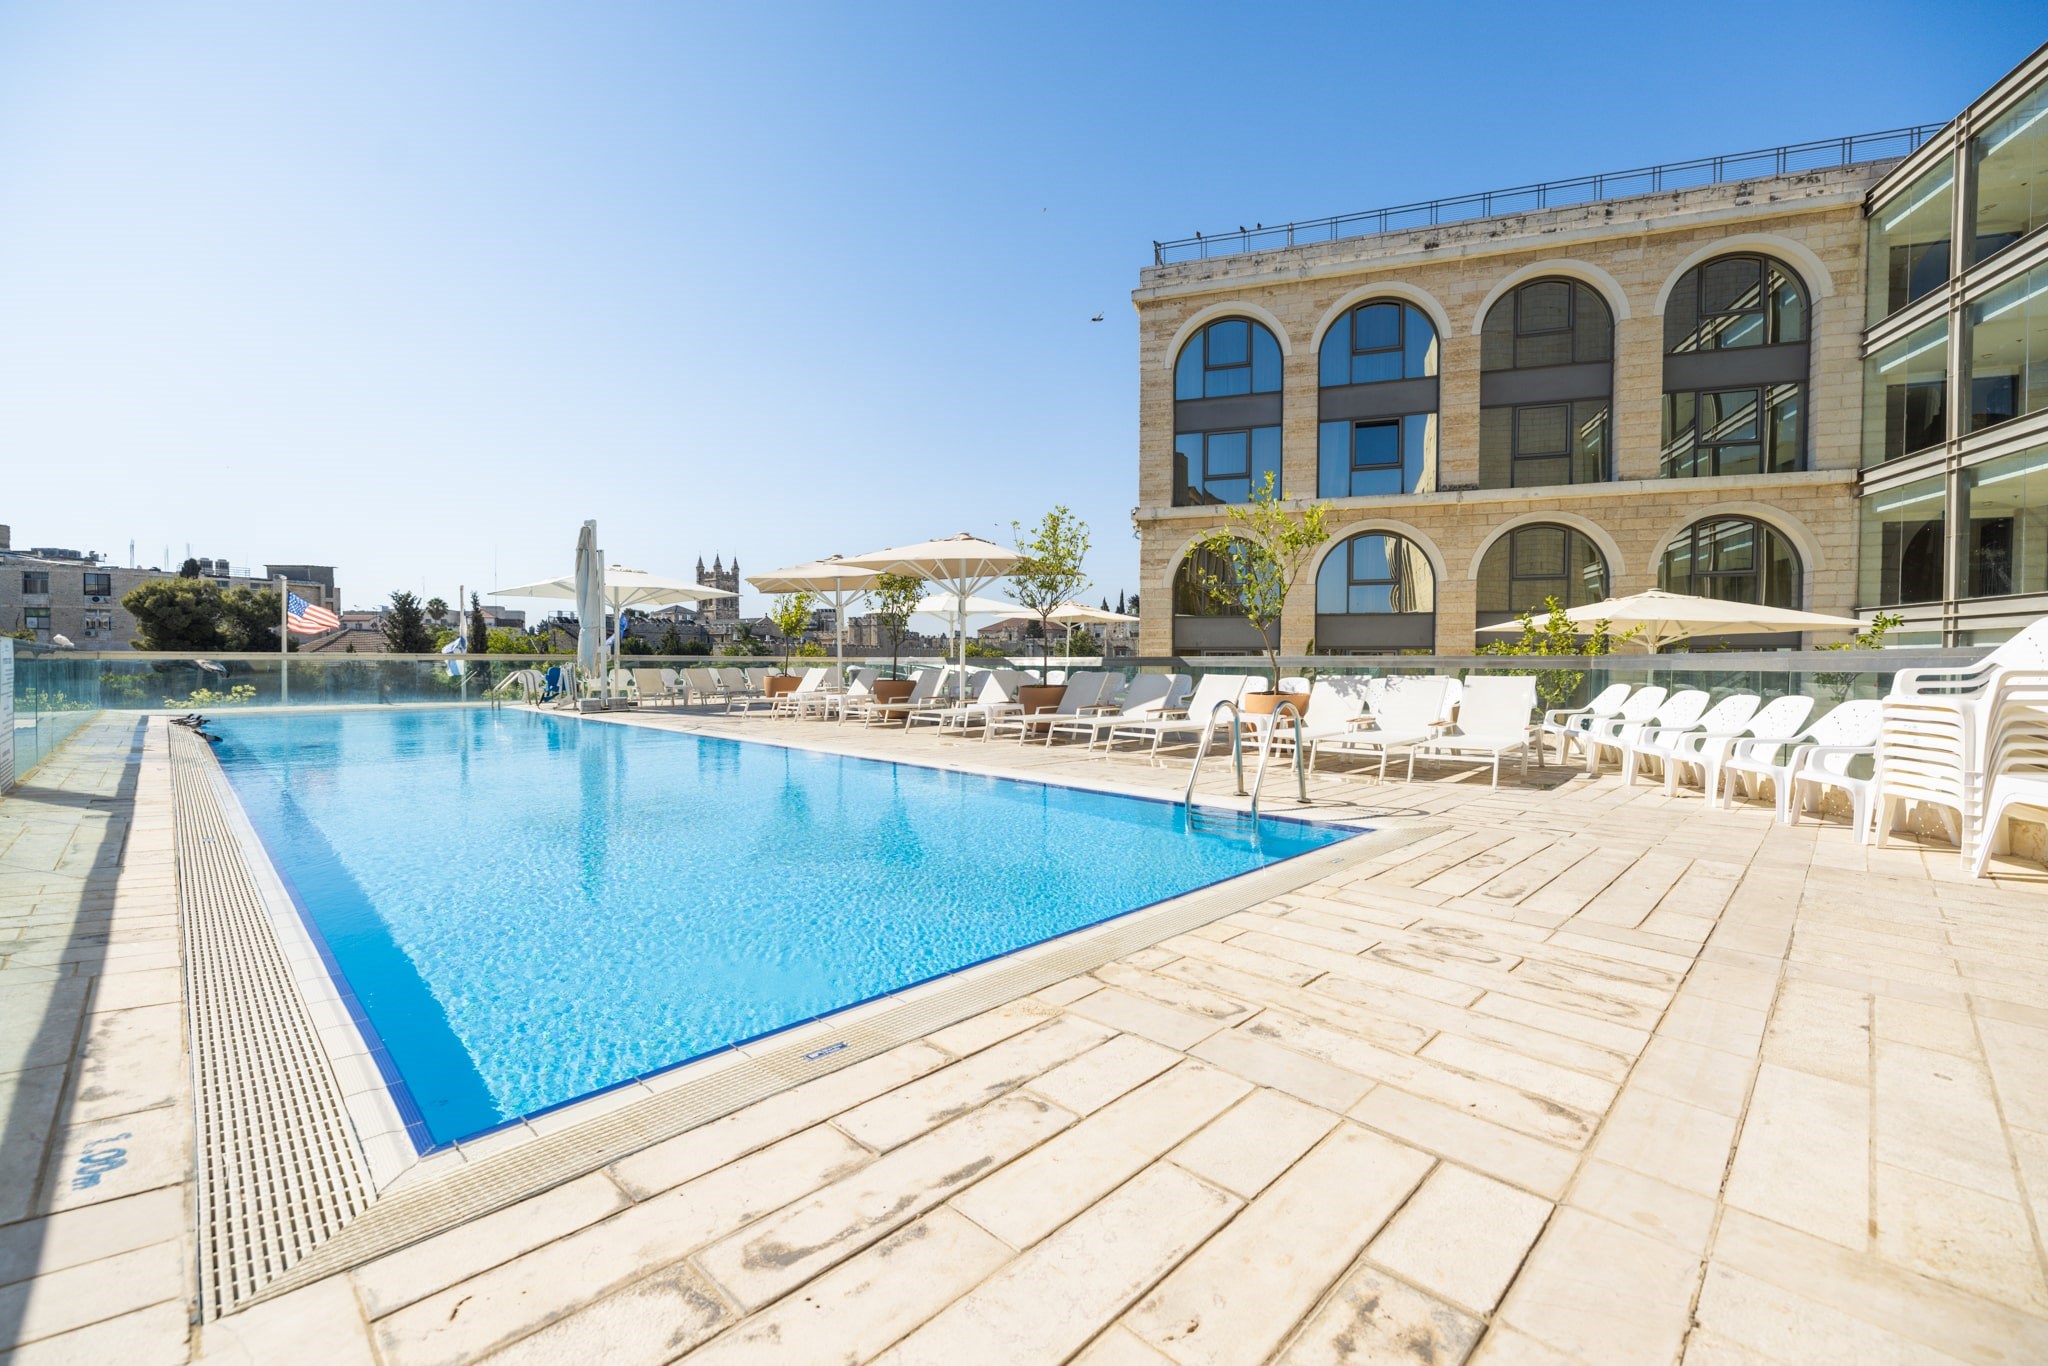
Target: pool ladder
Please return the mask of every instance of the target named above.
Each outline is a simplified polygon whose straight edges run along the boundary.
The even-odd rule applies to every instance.
[[[1251,791],[1251,818],[1256,821],[1264,775],[1273,744],[1282,727],[1284,717],[1291,716],[1296,732],[1293,743],[1295,773],[1299,804],[1309,804],[1304,763],[1305,743],[1301,735],[1302,712],[1296,703],[1284,699],[1274,709],[1271,723],[1261,738],[1258,761]],[[1231,747],[1235,778],[1235,796],[1245,796],[1242,712],[1235,701],[1226,699],[1216,703],[1203,730],[1184,793],[1183,808],[1193,816],[1193,798],[1203,759],[1206,755],[1219,718],[1227,711],[1230,716]]]

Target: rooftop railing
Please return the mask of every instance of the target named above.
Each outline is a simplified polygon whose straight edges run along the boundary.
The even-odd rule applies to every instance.
[[[1628,197],[1899,158],[1910,154],[1946,125],[1934,124],[1788,145],[1438,199],[1278,225],[1153,242],[1155,266],[1346,239]]]

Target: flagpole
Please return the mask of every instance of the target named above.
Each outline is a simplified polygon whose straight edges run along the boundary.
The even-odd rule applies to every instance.
[[[466,656],[469,650],[469,643],[467,639],[468,624],[466,614],[466,585],[458,584],[457,608],[458,626],[457,638],[465,645],[462,653]],[[467,672],[466,661],[460,675],[461,701],[467,703]]]
[[[289,622],[289,592],[286,576],[279,574],[277,578],[280,603],[280,706],[289,706],[288,658]]]

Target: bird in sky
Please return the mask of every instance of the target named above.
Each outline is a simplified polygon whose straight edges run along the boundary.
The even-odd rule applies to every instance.
[[[1098,313],[1090,319],[1091,322],[1098,323],[1104,321],[1104,316],[1102,313]]]

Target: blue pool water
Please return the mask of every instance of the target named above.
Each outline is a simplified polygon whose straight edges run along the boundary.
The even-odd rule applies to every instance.
[[[370,1031],[417,1140],[442,1143],[1359,833],[1278,819],[1190,833],[1176,804],[525,712],[449,709],[233,717],[219,722],[219,757],[251,820]]]

